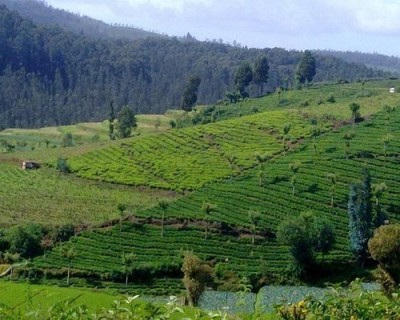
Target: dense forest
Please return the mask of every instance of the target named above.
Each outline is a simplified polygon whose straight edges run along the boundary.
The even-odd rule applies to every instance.
[[[344,60],[348,62],[361,63],[373,68],[376,68],[399,74],[400,74],[400,58],[393,56],[387,56],[382,54],[374,53],[351,52],[347,51],[345,52],[329,50],[317,50],[316,53],[324,55],[330,55]]]
[[[37,25],[2,5],[0,9],[0,127],[35,127],[101,120],[107,117],[111,100],[118,111],[125,105],[131,106],[136,113],[162,113],[168,108],[179,106],[185,84],[191,75],[196,75],[202,80],[198,92],[198,103],[214,103],[225,97],[226,93],[234,88],[234,76],[241,62],[245,61],[253,65],[258,56],[266,55],[269,65],[269,80],[262,93],[274,91],[277,86],[286,87],[293,86],[296,67],[300,60],[302,52],[276,48],[270,49],[251,49],[232,46],[216,42],[201,42],[190,37],[176,38],[149,37],[133,41],[129,40],[101,39],[66,31],[60,27]],[[355,63],[348,63],[335,57],[316,54],[316,74],[313,81],[337,81],[342,80],[353,81],[358,79],[384,77],[386,73]],[[254,85],[249,88],[250,97],[256,95],[258,87]]]
[[[83,16],[50,6],[43,0],[0,0],[0,4],[6,5],[10,10],[18,12],[23,18],[28,19],[37,24],[48,25],[52,26],[57,25],[67,31],[70,31],[97,38],[125,39],[134,40],[151,36],[161,37],[162,35],[152,32],[146,31],[136,27],[121,25],[110,25],[101,21],[91,18],[87,16]]]

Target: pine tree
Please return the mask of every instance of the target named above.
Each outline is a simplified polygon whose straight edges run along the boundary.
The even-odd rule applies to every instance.
[[[349,224],[349,228],[350,248],[357,260],[363,265],[367,257],[368,241],[372,234],[372,216],[371,193],[371,178],[368,170],[366,168],[363,173],[363,179],[361,183],[351,185],[350,189],[348,206]]]

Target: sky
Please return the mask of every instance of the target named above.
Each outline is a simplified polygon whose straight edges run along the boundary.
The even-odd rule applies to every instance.
[[[322,49],[386,54],[400,57],[400,0],[45,0],[49,5],[110,23],[120,23],[174,36],[183,36],[189,33],[199,40],[223,40],[226,44],[235,41],[243,46],[259,48],[270,48],[277,47],[300,50],[311,49]]]

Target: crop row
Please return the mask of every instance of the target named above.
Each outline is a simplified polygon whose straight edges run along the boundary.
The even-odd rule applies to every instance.
[[[291,123],[290,136],[293,142],[310,134],[310,124],[300,114],[293,112],[274,111],[202,126],[171,131],[163,134],[128,140],[119,146],[110,147],[70,159],[70,163],[75,173],[82,177],[126,184],[141,185],[171,189],[197,189],[211,181],[225,177],[242,168],[252,167],[256,162],[255,153],[263,154],[267,152],[273,154],[281,152],[283,147],[282,140],[284,123]]]
[[[159,192],[155,195],[148,191],[97,182],[89,182],[71,176],[59,175],[45,168],[35,171],[24,171],[18,168],[3,165],[0,169],[0,223],[6,225],[21,222],[32,221],[49,224],[100,222],[118,217],[117,205],[122,202],[128,206],[127,212],[133,212],[153,205],[156,197],[160,199],[172,196]]]

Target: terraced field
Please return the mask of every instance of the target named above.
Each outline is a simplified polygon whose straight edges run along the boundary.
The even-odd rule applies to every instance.
[[[121,143],[75,157],[70,157],[69,162],[76,175],[85,178],[132,185],[143,185],[152,187],[176,190],[196,190],[210,182],[235,174],[256,164],[255,153],[277,155],[283,152],[285,138],[290,140],[288,144],[292,150],[305,138],[309,137],[314,127],[311,124],[311,118],[317,120],[319,130],[323,133],[351,119],[351,113],[348,106],[350,102],[357,101],[361,106],[360,115],[367,117],[382,109],[383,104],[395,105],[398,101],[398,96],[388,93],[387,86],[398,82],[367,83],[363,92],[358,88],[361,84],[334,86],[317,86],[311,90],[283,92],[281,99],[287,102],[281,108],[276,94],[260,99],[246,101],[239,105],[213,107],[213,113],[218,114],[217,119],[231,118],[231,119],[205,125],[170,131],[166,133],[129,139]],[[284,125],[289,123],[292,125],[288,135],[283,134]],[[325,101],[328,95],[337,95],[334,103]],[[263,112],[245,116],[240,115],[254,113],[254,110],[270,110]],[[203,107],[199,112],[205,112]]]
[[[136,281],[127,287],[154,293],[178,293],[183,289],[180,280],[181,257],[184,250],[192,250],[202,258],[216,261],[219,267],[249,276],[260,271],[274,273],[285,269],[289,259],[287,248],[276,243],[274,233],[279,223],[285,218],[309,210],[331,221],[337,235],[337,242],[333,251],[323,258],[328,262],[349,260],[347,201],[350,184],[359,180],[364,166],[370,169],[374,183],[385,182],[388,188],[380,201],[391,220],[400,221],[400,177],[398,170],[400,147],[400,98],[398,94],[390,95],[386,86],[395,82],[379,84],[367,83],[363,95],[357,85],[323,86],[309,90],[283,92],[279,102],[277,95],[246,101],[239,106],[217,106],[214,111],[223,113],[223,121],[160,133],[153,133],[111,143],[103,142],[88,147],[89,153],[77,148],[68,149],[69,161],[76,175],[61,176],[52,169],[24,172],[6,163],[0,163],[0,223],[7,224],[28,220],[38,222],[100,222],[118,217],[117,204],[122,203],[129,205],[125,213],[134,216],[124,222],[121,233],[118,226],[92,229],[72,238],[65,246],[74,246],[77,255],[73,260],[73,281],[78,285],[83,280],[78,277],[93,276],[105,286],[121,289],[123,285],[123,253],[135,254],[135,268],[134,279],[145,278],[146,282]],[[58,246],[34,261],[34,267],[63,279],[67,263]],[[261,220],[258,225],[255,246],[251,244],[249,210],[260,212]],[[361,105],[361,115],[366,119],[354,126],[350,124],[351,115],[348,106],[353,100]],[[41,156],[44,162],[55,160],[61,149],[54,148]],[[288,165],[299,162],[295,184],[290,183],[293,174]],[[256,155],[270,154],[274,156],[263,164],[257,163]],[[171,200],[164,213],[157,205],[159,199]],[[163,238],[161,235],[160,219],[164,214],[167,221]],[[397,106],[396,110],[389,114],[382,110],[384,105]],[[211,227],[208,239],[203,239],[206,220]],[[215,208],[206,216],[203,208],[207,202]],[[327,174],[335,174],[336,182],[333,193],[333,186]],[[325,102],[329,94],[335,95],[336,103]],[[289,122],[291,126],[288,134],[284,135],[284,128]],[[176,196],[176,191],[184,191],[185,196]],[[254,109],[265,112],[255,113]]]
[[[71,223],[75,224],[98,223],[117,218],[119,214],[117,207],[120,202],[127,205],[126,213],[131,214],[140,209],[151,207],[158,199],[172,200],[177,197],[174,193],[115,185],[93,181],[89,182],[72,176],[61,175],[52,170],[44,168],[33,171],[24,171],[12,164],[0,162],[0,224],[8,226],[29,221],[46,224],[56,224]]]
[[[70,165],[77,176],[123,184],[142,185],[177,190],[190,190],[197,189],[207,183],[239,172],[243,169],[253,166],[256,162],[255,153],[275,155],[281,153],[283,149],[283,127],[285,123],[291,123],[290,135],[292,144],[310,134],[311,126],[308,121],[297,112],[273,111],[207,125],[171,131],[164,134],[130,140],[119,145],[75,157],[69,160]]]
[[[258,236],[255,246],[251,245],[250,236],[240,237],[222,235],[215,231],[208,240],[204,240],[204,230],[200,226],[192,229],[191,224],[202,223],[206,220],[213,222],[225,223],[233,228],[242,226],[250,231],[249,210],[255,210],[261,212],[261,221],[258,227],[258,232],[268,230],[272,235],[277,226],[285,217],[299,214],[301,211],[311,210],[331,221],[337,234],[337,243],[334,250],[324,258],[328,261],[344,261],[349,259],[348,240],[347,196],[349,191],[349,184],[359,181],[363,167],[369,168],[372,175],[373,183],[385,182],[389,189],[380,200],[391,220],[399,221],[398,209],[400,208],[400,177],[398,170],[400,147],[400,110],[398,109],[388,116],[384,111],[380,112],[370,119],[354,126],[350,125],[333,131],[317,138],[307,138],[302,145],[285,156],[281,154],[268,162],[261,169],[257,166],[234,177],[209,184],[197,191],[170,204],[164,213],[169,219],[178,218],[189,221],[188,227],[176,226],[166,228],[164,238],[159,237],[160,227],[148,225],[137,226],[126,223],[120,236],[118,227],[88,232],[74,238],[71,243],[80,253],[74,263],[74,268],[98,274],[104,274],[121,269],[121,257],[123,252],[133,252],[136,256],[136,268],[139,273],[152,269],[156,278],[166,270],[179,272],[181,250],[190,249],[206,259],[215,259],[228,269],[246,275],[260,271],[260,265],[270,272],[282,271],[286,267],[289,256],[286,248],[277,244],[273,237]],[[48,257],[37,260],[36,265],[42,268],[62,267],[66,262],[55,249]],[[289,163],[301,161],[296,181],[294,196],[290,178]],[[154,207],[147,210],[138,211],[136,217],[161,218],[161,209]],[[330,181],[327,177],[327,173],[335,173],[337,180],[334,195],[334,207],[331,206],[332,186]],[[207,217],[201,208],[205,202],[215,205],[215,209]],[[344,134],[351,130],[354,135],[349,147],[345,146]],[[392,137],[385,149],[383,145],[382,137],[389,133]],[[261,183],[259,172],[263,172]],[[242,235],[247,232],[242,230]]]

